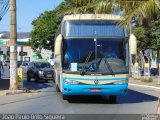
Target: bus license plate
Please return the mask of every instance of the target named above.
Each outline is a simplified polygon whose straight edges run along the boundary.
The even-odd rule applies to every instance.
[[[94,92],[101,92],[101,89],[92,89],[89,91]]]

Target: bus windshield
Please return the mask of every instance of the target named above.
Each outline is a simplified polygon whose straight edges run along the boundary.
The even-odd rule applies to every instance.
[[[76,21],[72,20],[74,21],[65,21],[63,25],[63,36],[66,37],[92,37],[96,35],[98,37],[116,37],[121,38],[119,37],[123,38],[126,37],[127,33],[126,33],[127,31],[123,28],[125,27],[117,27],[117,26],[116,22],[110,21],[96,20],[92,21],[88,20]]]
[[[78,73],[85,69],[87,75],[88,74],[92,74],[96,73],[97,74],[124,74],[128,73],[128,53],[126,53],[128,47],[127,44],[124,39],[120,38],[96,38],[96,42],[95,43],[95,38],[66,38],[65,40],[64,38],[63,51],[63,71],[67,73]]]

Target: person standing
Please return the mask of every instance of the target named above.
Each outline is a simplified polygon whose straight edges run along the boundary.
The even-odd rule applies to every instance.
[[[2,69],[4,74],[4,69],[2,61],[0,61],[0,81],[1,79],[1,67]]]

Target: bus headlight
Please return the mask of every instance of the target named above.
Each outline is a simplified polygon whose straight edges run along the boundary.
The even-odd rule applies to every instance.
[[[74,85],[79,84],[79,82],[74,80],[65,79],[64,82],[66,84],[73,84]]]
[[[128,83],[128,80],[122,80],[118,81],[115,81],[114,84],[124,84]]]

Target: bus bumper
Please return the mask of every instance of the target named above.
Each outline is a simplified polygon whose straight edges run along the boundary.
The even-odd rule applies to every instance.
[[[97,85],[77,85],[63,84],[63,89],[62,94],[65,95],[123,95],[127,94],[128,88],[128,84],[112,85],[99,85],[101,86]]]

